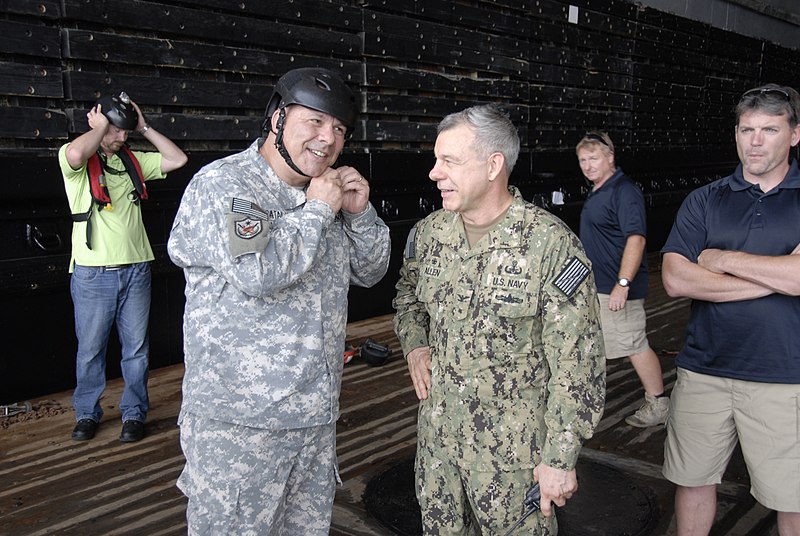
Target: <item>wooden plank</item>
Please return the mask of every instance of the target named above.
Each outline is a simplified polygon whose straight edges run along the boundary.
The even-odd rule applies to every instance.
[[[137,0],[122,2],[111,0],[98,0],[88,3],[83,0],[64,0],[65,17],[80,21],[100,23],[118,28],[147,29],[164,37],[174,36],[184,39],[191,37],[207,39],[211,36],[225,39],[226,43],[259,47],[274,46],[277,39],[281,44],[280,48],[308,53],[337,54],[347,57],[360,56],[361,39],[356,33],[360,28],[360,18],[339,20],[339,26],[350,27],[349,33],[328,28],[323,29],[300,25],[304,21],[298,17],[291,24],[275,21],[273,15],[263,19],[252,13],[233,15],[219,13],[209,17],[209,11]],[[342,18],[343,12],[329,10],[330,24],[335,25],[335,21]],[[265,24],[270,30],[265,32]]]
[[[744,62],[756,62],[761,58],[766,41],[711,26],[708,30],[708,35],[709,43],[708,50],[711,55],[716,56],[726,56],[732,58],[737,58]]]
[[[594,0],[570,0],[569,5],[573,5],[579,8],[579,17],[581,12],[586,12],[588,20],[595,21],[597,16],[612,16],[618,19],[627,20],[634,19],[638,10],[638,6],[626,1],[614,0],[607,0],[603,2],[598,2]]]
[[[639,39],[656,43],[663,46],[667,46],[695,51],[700,50],[704,51],[708,49],[710,45],[706,36],[682,32],[661,27],[656,27],[644,24],[640,24],[638,28],[636,36]]]
[[[787,49],[771,43],[765,43],[763,57],[763,79],[776,83],[789,86],[798,87],[797,73],[800,73],[800,50],[795,50]]]
[[[631,114],[631,128],[638,129],[652,128],[653,125],[658,125],[660,129],[664,129],[668,130],[673,129],[677,130],[684,129],[691,129],[699,132],[706,128],[706,123],[703,118],[695,115],[682,115],[642,111]]]
[[[634,78],[632,88],[634,92],[651,95],[684,99],[689,100],[696,97],[702,93],[702,86],[691,86],[673,82],[671,78],[654,80],[639,78]]]
[[[31,56],[38,58],[58,58],[60,54],[60,38],[59,29],[39,24],[31,24],[8,20],[0,20],[0,49],[6,54],[17,54]]]
[[[706,67],[706,61],[705,50],[689,50],[685,48],[674,47],[641,39],[636,39],[636,48],[632,54],[637,58],[645,58],[682,69],[696,69],[699,71],[704,71]]]
[[[365,17],[364,30],[367,35],[364,41],[364,55],[387,57],[430,63],[477,68],[492,72],[520,75],[527,71],[527,63],[524,58],[525,45],[519,41],[472,30],[449,27],[445,25],[380,13],[375,13]]]
[[[467,102],[450,98],[436,98],[389,94],[367,94],[367,113],[378,113],[388,115],[396,115],[429,117],[439,120],[448,114],[462,110],[469,106],[481,104],[488,102],[472,101]],[[528,112],[527,107],[515,105],[504,106],[513,122],[528,122]]]
[[[67,121],[65,112],[41,107],[19,106],[0,106],[0,137],[31,139],[65,139],[67,135]]]
[[[620,92],[571,87],[561,87],[532,84],[530,102],[534,105],[554,105],[582,107],[587,106],[601,106],[605,108],[627,110],[631,109],[634,101],[634,96],[628,93]]]
[[[252,109],[265,108],[267,101],[273,90],[274,83],[267,83],[262,79],[252,78],[247,83],[224,79],[225,77],[206,79],[195,77],[170,78],[165,76],[143,76],[85,71],[67,71],[64,76],[65,83],[74,99],[90,98],[96,94],[103,94],[124,89],[136,101],[146,102],[150,105],[167,105],[235,109]]]
[[[683,17],[664,11],[660,11],[654,8],[647,6],[639,5],[637,11],[636,18],[640,25],[687,33],[702,37],[708,34],[709,25],[702,22]]]
[[[692,69],[685,69],[675,66],[666,66],[636,62],[632,63],[632,76],[639,78],[644,78],[656,80],[668,80],[675,79],[680,80],[681,85],[685,85],[698,87],[702,87],[706,81],[705,73]]]
[[[144,103],[152,104],[222,108],[246,108],[255,109],[264,108],[278,78],[289,70],[300,67],[316,66],[334,70],[351,83],[351,87],[356,91],[361,75],[360,63],[353,61],[328,60],[292,55],[275,55],[271,60],[271,68],[279,69],[274,76],[266,78],[259,75],[242,73],[236,74],[208,72],[192,72],[185,70],[168,71],[161,69],[149,76],[103,71],[65,71],[64,78],[66,93],[74,100],[94,101],[99,94],[124,88],[135,88],[128,92]]]
[[[620,3],[611,1],[602,3],[594,2],[585,3],[582,7],[580,2],[574,2],[569,4],[579,7],[576,26],[580,28],[586,28],[597,31],[607,36],[612,36],[629,37],[635,34],[636,23],[630,10],[631,5],[627,4],[628,9],[621,10],[617,16],[606,10],[610,7],[624,5]]]
[[[739,58],[719,57],[708,56],[706,61],[708,65],[705,74],[708,75],[723,75],[731,79],[735,79],[748,78],[757,80],[761,78],[761,65],[757,62],[755,63],[743,61]]]
[[[400,195],[407,194],[418,195],[424,193],[430,193],[439,194],[434,182],[428,179],[428,175],[434,163],[433,150],[420,151],[403,153],[387,151],[380,151],[374,161],[372,168],[373,179],[371,183],[375,188],[379,187],[388,194],[396,194]],[[398,170],[403,170],[399,174]]]
[[[511,99],[521,101],[527,100],[528,90],[528,84],[522,81],[488,77],[466,76],[432,71],[420,68],[413,69],[388,65],[368,57],[366,65],[366,86],[375,86],[379,92],[383,87],[389,90],[412,90],[421,91],[426,94],[439,93],[445,93],[463,96],[472,95]]]
[[[563,22],[567,22],[569,11],[569,4],[559,0],[537,0],[531,3],[525,12],[534,19],[538,19]]]
[[[264,116],[248,116],[224,114],[219,115],[197,114],[178,114],[149,112],[147,116],[148,121],[162,133],[169,138],[180,145],[182,140],[229,140],[250,141],[255,140],[260,134]],[[72,132],[81,133],[89,130],[85,115],[85,109],[72,109],[74,121],[70,127]]]
[[[605,54],[594,50],[572,49],[561,46],[556,46],[544,44],[533,45],[531,51],[531,59],[538,63],[547,63],[586,69],[594,72],[602,71],[626,75],[630,75],[632,71],[632,63],[629,57]]]
[[[286,71],[285,66],[280,63],[281,59],[290,56],[274,56],[257,49],[226,47],[215,44],[208,44],[172,39],[135,36],[71,29],[62,29],[65,45],[63,53],[66,59],[92,60],[104,64],[159,66],[169,66],[184,69],[201,69],[211,71],[231,72],[239,74],[263,74],[280,76]],[[320,53],[345,53],[348,51],[335,44]],[[303,37],[298,37],[299,47],[288,47],[302,49]],[[325,61],[308,56],[316,62]],[[314,52],[303,48],[303,52]]]
[[[630,56],[635,49],[635,44],[633,30],[630,34],[622,36],[601,32],[591,31],[587,31],[573,25],[565,25],[562,32],[564,37],[564,43],[568,46],[603,52],[610,54],[625,55]]]
[[[615,75],[610,73],[595,72],[590,70],[554,65],[532,64],[531,69],[530,81],[541,85],[556,84],[597,90],[620,91],[631,91],[633,87],[633,78],[626,76]]]
[[[530,106],[530,122],[538,127],[546,125],[550,126],[554,125],[572,127],[579,129],[596,128],[629,127],[631,123],[631,112],[620,110],[598,110],[563,108],[547,105],[543,106]]]
[[[524,78],[527,72],[528,64],[526,60],[509,57],[486,50],[477,49],[470,45],[470,38],[465,39],[457,44],[449,38],[433,37],[431,42],[425,43],[416,38],[394,35],[389,38],[383,36],[365,42],[365,55],[379,57],[385,60],[391,59],[443,65],[456,69],[478,70],[488,73],[496,73]]]
[[[487,32],[501,35],[514,36],[526,39],[530,38],[530,29],[524,11],[525,7],[524,3],[510,4],[501,10],[496,2],[479,2],[473,5],[453,2],[449,0],[396,0],[376,5],[371,3],[370,8],[384,12],[386,8],[412,16],[408,18],[417,20],[422,19],[436,21],[446,24],[451,27],[462,27],[478,29]]]
[[[60,69],[54,66],[37,65],[32,64],[0,62],[0,94],[21,96],[61,98],[64,96]]]
[[[255,15],[272,19],[318,24],[328,27],[339,28],[343,30],[352,30],[360,27],[361,9],[341,0],[278,0],[247,2],[233,2],[229,0],[191,0],[194,6],[202,6],[217,11],[235,13],[242,13],[248,16]]]
[[[703,118],[706,108],[703,102],[703,92],[699,92],[695,99],[690,100],[667,97],[653,97],[646,95],[638,94],[633,97],[633,109],[648,111],[657,110],[662,113],[689,115],[694,115],[699,118]]]
[[[60,0],[39,0],[35,1],[27,0],[0,0],[0,12],[5,13],[27,16],[50,20],[61,18]]]
[[[419,123],[410,123],[406,121],[378,120],[367,120],[364,125],[365,131],[365,135],[368,139],[384,141],[409,141],[418,143],[423,142],[434,142],[436,137],[436,123],[425,124]]]

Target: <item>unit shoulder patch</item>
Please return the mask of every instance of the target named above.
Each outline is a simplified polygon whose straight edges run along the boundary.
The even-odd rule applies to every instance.
[[[231,198],[230,211],[227,215],[230,253],[234,258],[244,254],[263,251],[269,239],[269,233],[272,222],[282,215],[284,211],[272,210],[264,210],[253,202],[237,198]]]
[[[260,220],[255,220],[248,217],[242,220],[235,220],[234,222],[236,235],[243,239],[250,239],[258,235],[263,230],[263,222]]]

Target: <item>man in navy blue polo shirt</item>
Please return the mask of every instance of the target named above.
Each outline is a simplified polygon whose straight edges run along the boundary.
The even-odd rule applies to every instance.
[[[685,346],[677,358],[678,375],[671,399],[663,474],[677,485],[675,501],[678,534],[708,534],[716,514],[716,491],[738,439],[750,475],[751,493],[761,504],[778,512],[778,528],[781,535],[800,534],[800,171],[796,160],[790,158],[791,148],[800,143],[800,95],[792,88],[770,84],[744,92],[736,108],[735,142],[741,163],[731,175],[692,192],[683,203],[663,251],[662,277],[668,295],[693,298]]]
[[[665,392],[660,361],[647,340],[644,303],[648,288],[648,276],[646,260],[646,216],[644,198],[640,188],[616,165],[614,145],[607,133],[594,131],[586,134],[575,147],[581,171],[592,186],[582,209],[580,221],[580,238],[592,265],[601,307],[601,321],[607,361],[628,357],[642,384],[644,391],[644,402],[636,412],[626,418],[626,423],[640,428],[664,424],[668,415],[669,399]]]

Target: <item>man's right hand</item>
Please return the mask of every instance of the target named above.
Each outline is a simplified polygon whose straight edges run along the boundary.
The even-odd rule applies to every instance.
[[[109,122],[106,116],[102,112],[102,104],[97,104],[87,113],[87,117],[89,126],[92,130],[101,130],[105,135],[105,132],[108,128]]]
[[[418,399],[423,400],[427,399],[430,392],[431,382],[431,375],[432,361],[430,353],[430,347],[424,346],[413,349],[406,357],[409,370]]]
[[[330,168],[318,177],[312,178],[306,192],[306,196],[308,200],[317,199],[322,201],[330,206],[334,214],[338,213],[341,209],[343,197],[342,181],[337,170]]]

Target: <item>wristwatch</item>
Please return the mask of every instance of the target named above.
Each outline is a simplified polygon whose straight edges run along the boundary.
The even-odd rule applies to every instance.
[[[626,288],[630,286],[630,280],[626,278],[623,277],[618,279],[617,284],[622,287]]]

